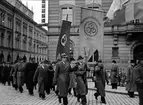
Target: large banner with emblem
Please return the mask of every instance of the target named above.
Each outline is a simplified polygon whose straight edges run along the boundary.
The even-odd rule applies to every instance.
[[[65,53],[69,56],[70,41],[70,37],[69,39],[70,35],[71,22],[64,20],[63,20],[61,28],[61,30],[58,42],[56,55],[56,59],[60,59],[61,57],[59,56],[63,53]]]
[[[91,9],[85,8],[81,8],[81,22],[79,30],[79,40],[80,44],[79,55],[86,56],[88,60],[89,58],[90,60],[90,58],[97,49],[102,60],[103,46],[103,37],[104,31],[103,18],[104,14],[103,11]]]

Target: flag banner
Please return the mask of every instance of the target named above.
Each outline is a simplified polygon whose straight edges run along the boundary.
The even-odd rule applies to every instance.
[[[121,24],[130,22],[134,20],[139,19],[141,23],[142,21],[143,23],[143,0],[131,0],[125,4],[122,9],[115,12],[115,18],[111,21],[111,25],[120,25]]]
[[[143,22],[143,0],[136,0],[135,4],[134,5],[134,15],[135,19],[140,19],[141,22]]]
[[[65,53],[69,56],[70,42],[70,38],[69,40],[70,34],[71,22],[64,20],[63,20],[61,28],[61,30],[58,42],[56,54],[56,59],[60,59],[61,58],[61,54],[64,53]]]
[[[103,17],[104,15],[103,11],[90,9],[86,8],[81,8],[81,23],[79,29],[79,40],[80,46],[79,51],[79,55],[86,57],[87,59],[91,59],[90,58],[94,53],[97,49],[100,53],[102,53],[103,43],[103,36],[104,32]]]

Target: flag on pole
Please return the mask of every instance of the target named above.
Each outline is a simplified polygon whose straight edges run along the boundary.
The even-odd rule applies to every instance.
[[[96,50],[99,50],[99,52],[103,52],[101,50],[103,42],[102,40],[103,40],[104,29],[103,26],[104,26],[103,23],[103,15],[104,15],[103,11],[90,9],[86,8],[81,8],[81,23],[79,29],[79,43],[80,41],[79,55],[83,56],[88,59],[93,55]]]
[[[111,22],[112,25],[119,25],[120,24],[129,22],[133,20],[139,19],[141,23],[142,21],[143,23],[143,0],[131,0],[125,4],[121,10],[117,10],[115,14],[116,14],[115,17]]]
[[[61,54],[63,53],[67,53],[65,54],[69,56],[70,41],[69,36],[70,38],[70,32],[71,22],[64,20],[63,20],[61,28],[61,30],[58,42],[56,55],[56,59],[60,59],[61,58]]]

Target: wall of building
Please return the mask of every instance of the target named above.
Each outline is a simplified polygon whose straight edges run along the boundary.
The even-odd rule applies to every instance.
[[[24,11],[26,10],[21,9],[20,10],[16,7],[15,9],[15,6],[17,6],[20,8],[24,8],[22,7],[20,6],[24,6],[25,9],[26,7],[22,3],[17,0],[12,1],[13,2],[8,2],[5,0],[3,0],[1,4],[0,5],[0,13],[3,15],[0,15],[0,62],[15,62],[18,57],[26,57],[26,60],[29,61],[29,58],[34,57],[36,58],[36,61],[41,61],[45,59],[48,59],[48,50],[47,45],[48,41],[47,32],[46,30],[40,27],[38,27],[36,22],[34,20],[33,22],[33,17],[29,17],[29,14],[25,14]],[[10,17],[11,21],[7,21]],[[10,60],[8,60],[8,56],[10,56]],[[22,4],[17,5],[17,3],[17,2]],[[14,5],[14,1],[15,1],[15,3],[16,5]],[[30,11],[28,8],[27,11]],[[25,31],[23,30],[26,29]],[[9,38],[10,36],[10,40]],[[34,46],[35,44],[35,48]],[[39,47],[36,47],[37,46]]]

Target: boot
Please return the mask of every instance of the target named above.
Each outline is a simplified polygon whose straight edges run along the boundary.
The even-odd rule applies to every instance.
[[[19,90],[22,94],[23,93],[23,89],[21,85],[19,88]]]
[[[95,99],[98,100],[99,93],[98,95],[98,93],[94,93]]]
[[[105,97],[101,97],[101,102],[105,104],[106,104],[106,102]]]
[[[58,97],[59,103],[61,103],[61,97],[60,96]]]
[[[67,97],[63,97],[63,105],[68,105],[68,101]]]
[[[80,97],[81,99],[80,95],[77,95],[77,101],[80,102]]]

